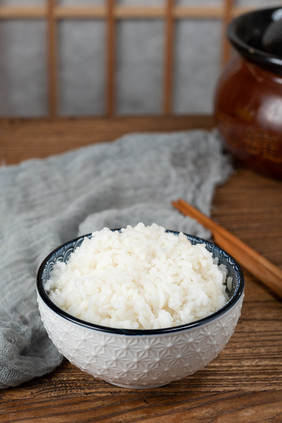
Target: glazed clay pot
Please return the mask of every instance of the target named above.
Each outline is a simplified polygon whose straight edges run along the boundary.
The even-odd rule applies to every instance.
[[[269,26],[278,16],[282,16],[282,8],[273,8],[248,13],[240,16],[232,21],[228,28],[227,35],[235,50],[234,54],[223,72],[218,84],[215,96],[215,118],[218,129],[226,143],[227,147],[237,159],[253,169],[282,180],[282,43],[281,47],[281,58],[263,50],[263,35]]]

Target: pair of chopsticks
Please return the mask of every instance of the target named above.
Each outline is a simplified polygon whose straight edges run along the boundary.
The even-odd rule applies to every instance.
[[[216,244],[228,253],[252,274],[256,277],[280,297],[282,298],[282,271],[277,267],[246,244],[229,232],[183,200],[182,198],[171,204],[182,213],[195,219],[205,227],[211,231],[214,240]]]

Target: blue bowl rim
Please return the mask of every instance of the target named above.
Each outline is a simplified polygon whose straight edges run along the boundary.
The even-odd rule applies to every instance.
[[[189,240],[193,240],[197,243],[203,243],[213,249],[222,252],[233,262],[236,272],[239,276],[239,282],[232,296],[224,306],[215,312],[201,319],[188,323],[171,327],[156,329],[135,329],[117,328],[104,326],[85,321],[67,313],[51,301],[43,286],[42,275],[45,267],[50,258],[59,250],[82,239],[92,237],[91,233],[80,236],[64,243],[52,250],[43,261],[40,266],[37,273],[37,291],[40,297],[47,306],[54,312],[63,318],[71,322],[89,329],[95,330],[101,332],[132,336],[149,335],[155,335],[168,334],[195,328],[206,324],[220,317],[233,307],[239,300],[243,296],[245,285],[244,275],[240,266],[236,260],[228,253],[214,243],[193,235],[188,234],[183,232],[184,235],[188,237]],[[178,231],[166,229],[166,232],[170,233],[179,234],[180,232]],[[116,229],[110,229],[113,231],[120,231],[121,227]]]

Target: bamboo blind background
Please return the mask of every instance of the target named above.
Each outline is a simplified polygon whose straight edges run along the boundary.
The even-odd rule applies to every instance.
[[[46,44],[48,72],[48,114],[51,119],[58,116],[58,76],[57,72],[59,51],[58,47],[57,26],[60,20],[75,19],[95,19],[104,20],[106,27],[106,36],[103,41],[105,46],[106,52],[105,72],[106,76],[106,116],[111,117],[115,115],[115,74],[116,52],[115,40],[116,24],[118,20],[141,19],[161,19],[165,22],[163,35],[165,47],[163,65],[162,110],[162,115],[172,115],[173,84],[174,62],[174,30],[176,21],[180,19],[215,19],[220,20],[222,28],[221,34],[221,65],[225,64],[228,59],[230,52],[229,44],[226,38],[226,27],[231,19],[237,15],[245,12],[248,8],[236,6],[235,0],[222,0],[221,6],[180,6],[173,0],[163,0],[163,7],[149,6],[138,6],[120,5],[114,0],[105,0],[103,6],[80,5],[74,6],[61,5],[55,0],[46,0],[45,6],[0,6],[0,19],[4,20],[13,19],[25,20],[30,19],[45,19],[47,24]]]

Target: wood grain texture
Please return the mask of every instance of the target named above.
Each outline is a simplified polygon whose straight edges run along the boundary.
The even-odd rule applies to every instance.
[[[172,104],[173,82],[173,67],[174,37],[174,30],[173,7],[174,3],[173,0],[166,0],[166,8],[165,31],[165,53],[164,76],[164,87],[163,91],[164,93],[163,114],[167,115],[171,114],[172,110]]]
[[[282,307],[281,300],[246,271],[246,288],[242,314],[235,332],[225,349],[204,369],[189,377],[161,388],[149,390],[130,390],[119,388],[93,378],[82,372],[66,361],[52,373],[15,388],[0,391],[0,421],[7,423],[50,423],[128,422],[167,423],[197,422],[204,423],[280,423],[282,419]],[[168,131],[201,127],[212,128],[212,118],[192,117],[166,120],[153,118],[131,119],[94,120],[89,119],[48,121],[0,121],[0,152],[2,160],[15,163],[27,157],[44,157],[52,151],[56,153],[95,142],[117,138],[123,133],[134,131]],[[235,172],[226,183],[216,189],[213,205],[212,218],[282,269],[282,183],[256,174],[244,168],[237,167]]]
[[[125,134],[136,131],[151,132],[168,132],[193,128],[205,127],[207,129],[211,129],[215,120],[211,117],[194,116],[162,117],[154,116],[156,117],[135,117],[113,118],[109,119],[105,118],[58,118],[53,120],[45,119],[0,119],[0,163],[13,164],[31,158],[44,158],[51,154],[58,154],[71,149],[76,148],[103,141],[111,141]]]
[[[107,15],[106,48],[106,55],[107,59],[106,70],[106,106],[106,113],[107,117],[112,117],[115,112],[115,25],[114,14],[115,0],[107,0]]]
[[[49,116],[52,118],[56,117],[57,111],[57,48],[56,23],[54,11],[55,11],[55,0],[48,0],[47,3],[47,52],[48,74],[48,106]]]
[[[77,6],[67,5],[61,5],[57,2],[54,12],[56,19],[98,19],[107,17],[107,7],[104,5],[81,5]],[[222,19],[224,15],[224,11],[225,3],[230,0],[225,0],[221,6],[184,6],[175,4],[173,8],[173,17],[177,19]],[[141,6],[119,5],[117,4],[114,9],[114,18],[119,19],[162,19],[166,16],[165,7],[159,6]],[[21,6],[20,4],[15,6],[0,5],[0,19],[6,20],[9,19],[39,19],[46,18],[48,13],[45,6]],[[234,5],[231,12],[232,18],[250,10],[250,7]]]

